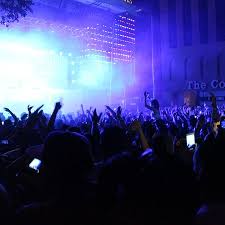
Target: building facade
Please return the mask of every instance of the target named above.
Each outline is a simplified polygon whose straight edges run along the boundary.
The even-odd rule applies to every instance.
[[[153,40],[151,45],[153,58],[153,66],[151,75],[155,77],[155,82],[156,96],[165,104],[182,104],[183,98],[185,91],[195,91],[201,102],[209,100],[209,92],[213,91],[218,97],[218,101],[225,102],[225,12],[225,1],[221,0],[154,0],[152,6],[152,14],[151,18],[153,26],[151,31]]]

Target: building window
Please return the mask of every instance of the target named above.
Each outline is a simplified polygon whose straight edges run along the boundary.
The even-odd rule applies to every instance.
[[[169,80],[172,81],[173,75],[173,60],[171,60],[169,66]]]
[[[222,59],[221,61],[222,55],[221,54],[217,56],[217,79],[221,79],[221,65],[222,61],[221,63]]]
[[[191,4],[191,0],[183,0],[183,24],[184,40],[184,44],[185,46],[189,46],[192,45],[192,17]]]
[[[199,0],[199,6],[198,4],[199,14],[199,25],[200,39],[200,43],[203,44],[207,44],[208,42],[208,0]]]
[[[190,67],[189,69],[190,65],[190,59],[189,58],[185,58],[184,63],[184,79],[185,81],[189,79],[189,73]]]
[[[162,79],[162,75],[161,68],[158,66],[157,62],[160,62],[161,58],[161,35],[159,35],[161,31],[160,24],[160,1],[156,0],[152,0],[154,1],[151,1],[152,13],[152,34],[153,42],[152,40],[153,48],[153,55],[155,63],[154,64],[155,70],[157,70],[160,75],[158,78],[158,79]]]
[[[177,19],[176,10],[177,12],[176,5],[176,0],[170,0],[168,3],[168,23],[169,39],[169,47],[172,48],[176,48],[177,46]]]
[[[217,41],[220,42],[221,42],[225,41],[225,1],[223,0],[215,0],[216,12],[216,33]]]
[[[205,75],[205,58],[203,57],[201,57],[200,62],[200,78],[203,82]]]

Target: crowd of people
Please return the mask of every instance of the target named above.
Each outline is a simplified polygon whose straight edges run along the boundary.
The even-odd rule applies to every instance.
[[[61,113],[62,104],[57,102],[51,115],[44,113],[44,105],[34,110],[29,104],[26,111],[19,117],[6,107],[0,115],[0,217],[1,224],[29,225],[44,224],[70,224],[83,225],[96,224],[108,225],[112,224],[131,225],[178,225],[183,224],[192,225],[216,225],[225,224],[225,185],[224,181],[225,161],[225,105],[218,106],[214,95],[212,94],[210,106],[197,106],[167,107],[161,108],[157,99],[150,100],[144,92],[146,110],[142,112],[130,112],[120,107],[113,109],[107,105],[104,112],[98,113],[96,109],[85,109],[83,105],[78,113],[65,115]],[[195,138],[195,144],[191,146],[187,144],[186,137],[191,132]]]

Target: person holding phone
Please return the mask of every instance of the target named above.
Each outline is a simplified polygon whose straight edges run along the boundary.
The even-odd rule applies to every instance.
[[[45,224],[66,224],[77,223],[79,224],[89,220],[93,222],[95,220],[89,215],[95,210],[92,191],[93,191],[92,185],[89,180],[90,174],[94,165],[92,155],[90,151],[90,144],[86,137],[76,133],[60,131],[56,131],[49,134],[44,144],[41,160],[35,158],[30,162],[29,167],[33,170],[37,172],[40,179],[42,198],[40,202],[32,204],[21,209],[17,218],[18,224],[28,225],[33,220],[32,225]]]

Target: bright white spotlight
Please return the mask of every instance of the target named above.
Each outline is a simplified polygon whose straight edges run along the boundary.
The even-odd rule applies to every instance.
[[[1,106],[6,106],[15,109],[15,113],[21,113],[29,103],[30,104],[38,105],[44,103],[46,112],[52,111],[50,106],[55,96],[62,95],[60,91],[64,91],[67,86],[66,78],[68,74],[68,64],[70,61],[65,57],[59,57],[63,55],[63,51],[59,56],[59,51],[55,51],[58,47],[57,42],[50,42],[48,37],[44,35],[41,39],[35,32],[28,35],[15,31],[9,34],[3,31],[0,31],[0,54],[1,82],[0,99]],[[40,39],[43,40],[43,46],[40,42]]]

